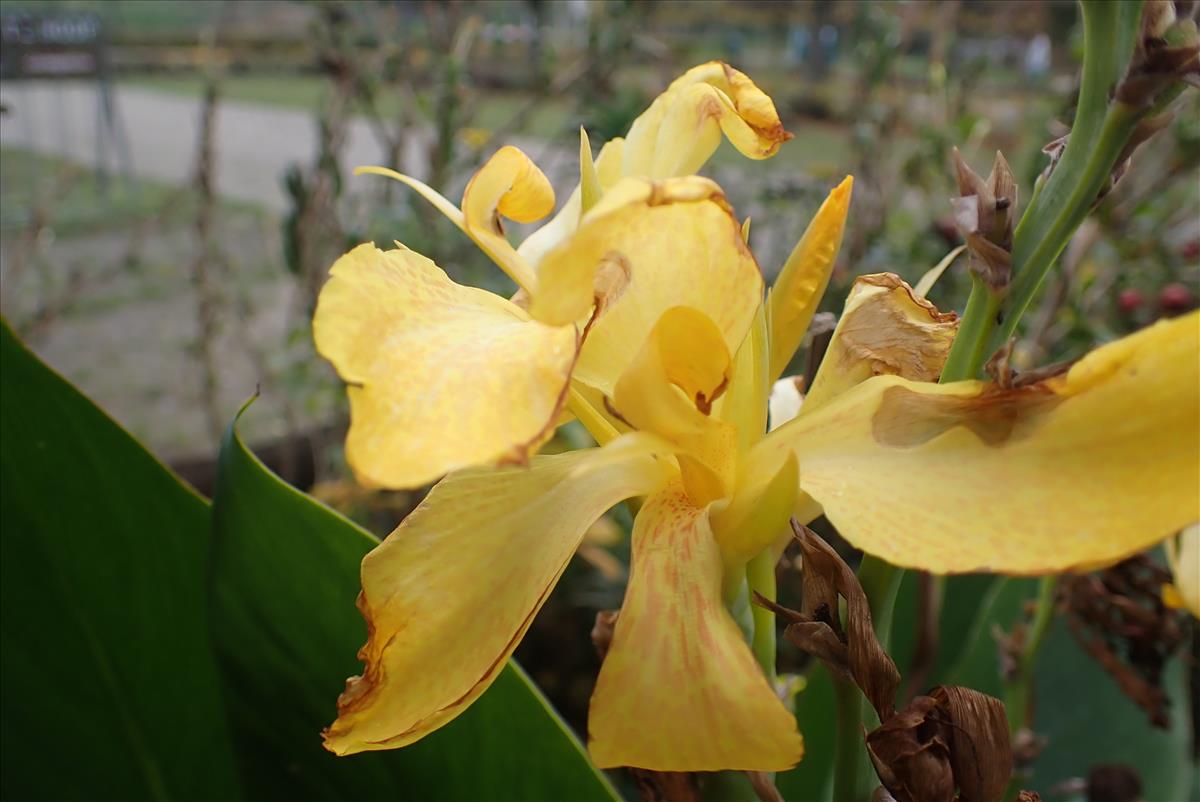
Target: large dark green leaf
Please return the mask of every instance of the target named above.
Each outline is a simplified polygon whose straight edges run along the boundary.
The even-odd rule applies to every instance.
[[[216,671],[209,646],[205,580],[209,517],[206,502],[185,487],[111,419],[25,349],[5,323],[0,328],[4,391],[0,396],[0,481],[3,642],[2,785],[5,799],[230,799],[239,795]]]
[[[1172,701],[1170,729],[1166,731],[1150,728],[1144,713],[1121,692],[1116,682],[1079,645],[1060,618],[1051,628],[1038,657],[1035,686],[1036,730],[1049,741],[1034,766],[1034,775],[1028,786],[1048,798],[1048,791],[1066,778],[1084,776],[1095,764],[1121,762],[1137,768],[1143,780],[1143,798],[1149,802],[1188,799],[1194,765],[1190,758],[1190,718],[1187,701],[1186,667],[1180,657],[1171,662],[1164,681]]]
[[[959,648],[958,657],[944,679],[948,684],[962,685],[1003,699],[1003,683],[1000,673],[1000,661],[996,635],[997,631],[1011,632],[1014,626],[1025,619],[1024,606],[1036,595],[1038,579],[1000,577],[989,587],[978,608],[975,618]]]
[[[822,802],[831,798],[836,736],[836,707],[832,678],[824,666],[814,665],[809,673],[806,687],[796,697],[796,715],[805,743],[805,755],[799,765],[790,771],[777,775],[776,784],[785,799],[812,802]]]
[[[1166,686],[1172,701],[1172,728],[1167,732],[1149,727],[1145,714],[1123,695],[1115,681],[1080,647],[1060,618],[1053,623],[1038,655],[1035,672],[1036,732],[1049,740],[1033,767],[1034,773],[1021,784],[1048,797],[1049,790],[1068,778],[1086,776],[1092,766],[1102,763],[1121,762],[1137,768],[1143,779],[1145,800],[1186,800],[1195,765],[1189,758],[1189,721],[1184,660],[1176,658],[1167,672]],[[1037,579],[998,578],[981,605],[956,667],[947,679],[1004,698],[994,629],[1009,631],[1026,617],[1022,608],[1037,595]]]
[[[245,448],[232,425],[222,446],[214,508],[214,614],[218,652],[230,678],[231,711],[251,795],[263,799],[323,798],[327,799],[462,800],[498,799],[612,800],[612,787],[589,763],[582,748],[520,670],[511,664],[493,685],[465,714],[421,741],[404,749],[339,758],[323,750],[319,733],[335,716],[335,701],[346,677],[361,670],[354,654],[366,639],[365,626],[353,603],[359,588],[358,563],[376,541],[368,533],[277,479]]]

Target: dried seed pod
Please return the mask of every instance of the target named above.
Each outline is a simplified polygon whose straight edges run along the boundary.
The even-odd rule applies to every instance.
[[[1154,726],[1165,729],[1169,723],[1167,695],[1162,686],[1162,677],[1166,662],[1186,641],[1182,613],[1168,609],[1161,596],[1161,588],[1171,580],[1169,572],[1145,555],[1137,555],[1096,574],[1062,577],[1060,593],[1070,629],[1080,643],[1118,683],[1125,695],[1143,709]]]
[[[971,267],[989,286],[998,291],[1007,287],[1011,273],[1012,240],[1018,197],[1018,188],[1014,174],[1002,154],[998,151],[991,171],[985,180],[969,168],[956,147],[953,151],[957,184],[960,196],[951,200],[956,226],[965,240],[971,256]]]
[[[1175,4],[1169,0],[1150,0],[1143,5],[1142,23],[1134,52],[1125,74],[1116,87],[1115,97],[1118,102],[1137,108],[1149,108],[1159,101],[1165,91],[1178,80],[1194,84],[1200,77],[1200,46],[1195,23],[1190,19],[1177,19]]]

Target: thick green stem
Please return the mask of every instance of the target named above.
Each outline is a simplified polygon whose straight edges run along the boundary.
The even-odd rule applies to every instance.
[[[872,708],[868,705],[858,688],[852,683],[835,680],[835,689],[837,720],[837,739],[834,776],[834,800],[864,800],[869,797],[871,769],[863,740],[863,731],[873,729],[879,723]],[[871,555],[864,555],[858,571],[858,577],[869,602],[873,621],[879,640],[886,652],[889,644],[893,613],[903,570]]]
[[[1123,148],[1146,112],[1119,103],[1109,104],[1109,97],[1131,55],[1140,17],[1141,1],[1105,2],[1081,2],[1085,49],[1080,92],[1075,119],[1061,158],[1048,179],[1039,184],[1014,233],[1012,266],[1014,279],[1003,296],[975,280],[959,330],[942,375],[943,382],[977,377],[988,355],[1010,338],[1052,265],[1094,203]]]
[[[837,736],[834,764],[833,787],[833,799],[854,802],[859,799],[860,769],[863,765],[865,752],[862,736],[861,721],[864,699],[858,688],[851,682],[835,678],[834,683]]]
[[[1121,103],[1114,103],[1105,116],[1100,135],[1074,188],[1059,214],[1037,242],[1032,245],[1032,252],[1019,263],[1014,254],[1014,265],[1018,266],[1003,309],[1004,314],[991,338],[991,345],[997,346],[1013,334],[1019,321],[1039,289],[1051,267],[1078,227],[1086,217],[1100,191],[1110,176],[1117,159],[1146,112]]]
[[[752,650],[764,673],[774,686],[776,678],[776,639],[775,616],[773,612],[757,605],[752,605],[751,609],[754,627]],[[767,547],[747,564],[746,577],[750,591],[756,591],[773,602],[776,598],[776,587],[775,562],[773,549]]]
[[[973,377],[986,357],[984,349],[989,339],[1001,301],[999,295],[988,287],[978,276],[972,275],[972,286],[965,311],[940,378],[942,382],[956,381]]]

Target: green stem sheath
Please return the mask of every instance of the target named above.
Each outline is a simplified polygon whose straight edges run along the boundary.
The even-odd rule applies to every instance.
[[[834,678],[837,733],[835,757],[833,796],[834,800],[865,800],[870,794],[871,769],[863,741],[863,731],[873,729],[878,723],[872,710],[854,683]],[[871,555],[864,555],[858,571],[858,577],[869,602],[873,622],[880,642],[884,649],[888,649],[894,609],[903,573],[901,569]]]
[[[1048,631],[1053,615],[1057,577],[1052,575],[1041,578],[1039,585],[1034,615],[1028,630],[1020,656],[1016,674],[1006,685],[1005,694],[1011,732],[1014,736],[1023,729],[1030,727],[1033,719],[1032,701],[1034,673],[1037,655]]]
[[[754,625],[753,630],[752,650],[764,673],[774,687],[776,678],[776,637],[775,616],[773,612],[757,605],[752,605],[751,610]],[[746,569],[746,575],[749,589],[757,592],[774,602],[777,594],[774,552],[773,548],[766,548],[748,562]]]

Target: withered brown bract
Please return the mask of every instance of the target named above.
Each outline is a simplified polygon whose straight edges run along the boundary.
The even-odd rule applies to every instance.
[[[1003,703],[993,697],[960,686],[938,686],[912,700],[902,711],[895,711],[895,698],[900,678],[898,670],[877,639],[867,598],[857,577],[832,547],[807,527],[791,522],[802,552],[804,577],[801,611],[789,610],[756,594],[755,602],[774,611],[788,623],[783,635],[816,657],[835,675],[858,686],[878,713],[881,725],[866,735],[867,752],[887,793],[896,802],[1000,802],[1011,778],[1013,762],[1008,723]],[[843,630],[839,616],[839,595],[846,599],[847,621]]]

